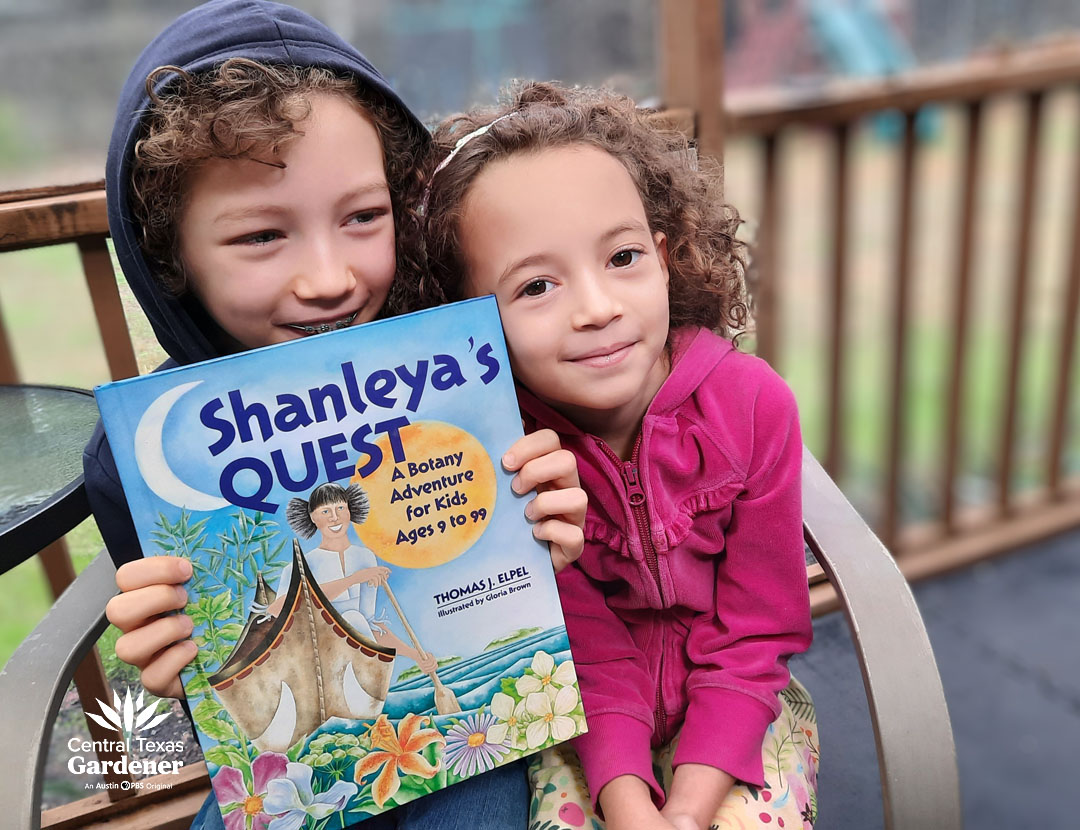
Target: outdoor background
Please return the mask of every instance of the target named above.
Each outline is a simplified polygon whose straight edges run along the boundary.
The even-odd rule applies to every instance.
[[[365,53],[423,118],[432,119],[492,98],[507,79],[522,77],[612,86],[648,105],[659,105],[657,8],[650,0],[308,0],[293,3],[327,22]],[[872,77],[1050,41],[1080,31],[1080,4],[1066,0],[727,0],[725,26],[725,94],[730,97],[767,88],[811,89],[836,77]],[[0,190],[100,180],[118,90],[138,52],[165,24],[196,3],[170,0],[0,0]],[[854,135],[849,263],[852,276],[851,381],[847,406],[851,451],[840,483],[870,522],[878,518],[874,498],[883,470],[888,343],[882,328],[891,294],[898,132],[896,122],[880,116],[862,125]],[[942,107],[920,118],[913,304],[911,426],[902,489],[902,518],[917,521],[937,499],[938,413],[946,381],[949,301],[941,264],[955,262],[960,143],[965,131],[957,113]],[[1018,101],[995,100],[985,114],[977,273],[960,497],[968,505],[992,499],[997,402],[1005,363],[1006,284],[1017,230],[1006,217],[1015,216],[1020,170]],[[783,232],[779,267],[782,319],[777,367],[797,392],[807,445],[820,454],[824,438],[824,298],[830,255],[824,203],[829,165],[828,136],[805,129],[781,147]],[[0,255],[0,309],[23,381],[90,387],[109,378],[73,245]],[[1078,102],[1075,92],[1050,94],[1041,155],[1036,243],[1015,476],[1020,487],[1035,483],[1044,450],[1055,308],[1049,285],[1066,258],[1064,224],[1071,223]],[[38,562],[31,560],[0,578],[0,665],[39,620],[50,602]],[[734,137],[725,150],[727,196],[745,216],[744,236],[754,239],[761,207],[761,161],[758,143]],[[121,283],[143,372],[164,359],[146,324]],[[101,548],[100,538],[90,520],[68,537],[78,569]],[[1065,474],[1080,472],[1080,414],[1073,407]],[[103,656],[119,687],[138,680],[110,655],[111,629],[103,643]]]

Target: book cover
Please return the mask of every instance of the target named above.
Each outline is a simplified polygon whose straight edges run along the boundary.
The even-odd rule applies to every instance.
[[[280,818],[290,827],[344,826],[583,733],[586,727],[547,547],[533,538],[523,507],[498,459],[523,432],[495,300],[490,296],[96,387],[97,400],[144,554],[184,556],[194,564],[187,609],[200,653],[181,675],[221,811],[267,822]]]

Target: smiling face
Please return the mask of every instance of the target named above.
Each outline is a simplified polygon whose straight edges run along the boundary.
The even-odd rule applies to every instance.
[[[608,440],[617,450],[635,435],[644,413],[669,372],[665,347],[668,333],[667,256],[664,236],[650,232],[641,199],[630,175],[618,160],[598,148],[573,145],[493,162],[480,173],[470,187],[459,226],[469,295],[496,294],[515,376],[534,393],[583,428]]]
[[[310,117],[296,125],[299,135],[276,156],[259,161],[248,159],[214,159],[204,164],[189,178],[178,230],[179,250],[191,289],[212,317],[241,348],[258,347],[372,320],[381,308],[395,273],[395,233],[382,149],[376,129],[354,104],[337,95],[313,94]]]
[[[322,535],[323,544],[347,537],[348,529],[350,522],[350,514],[348,505],[343,500],[322,505],[312,510],[309,515],[311,519]]]

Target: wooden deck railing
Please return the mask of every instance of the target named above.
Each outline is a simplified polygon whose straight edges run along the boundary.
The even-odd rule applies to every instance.
[[[822,208],[831,204],[829,236],[833,258],[829,270],[826,321],[824,447],[817,448],[830,475],[841,480],[851,449],[847,408],[852,381],[849,366],[855,344],[850,335],[852,317],[864,312],[851,306],[853,274],[848,255],[855,219],[851,206],[852,134],[865,119],[891,109],[902,113],[903,128],[896,147],[899,183],[895,195],[882,193],[896,204],[893,250],[875,249],[876,255],[893,257],[888,316],[880,321],[890,355],[881,381],[885,387],[884,426],[877,530],[910,578],[928,576],[1080,524],[1080,493],[1066,466],[1070,444],[1076,454],[1075,365],[1080,279],[1080,116],[1074,113],[1070,152],[1076,168],[1070,198],[1071,222],[1061,223],[1068,256],[1041,291],[1052,292],[1056,338],[1050,395],[1038,486],[1018,487],[1016,472],[1023,376],[1034,367],[1026,342],[1029,334],[1039,185],[1048,172],[1043,151],[1047,104],[1051,93],[1080,91],[1080,44],[1073,42],[1026,53],[986,58],[949,68],[916,72],[885,81],[841,84],[814,95],[772,93],[728,99],[724,131],[729,139],[749,139],[759,144],[761,157],[759,234],[756,257],[760,282],[756,296],[757,352],[783,369],[785,361],[782,306],[791,294],[786,288],[797,275],[782,271],[780,252],[783,223],[794,207],[784,203],[780,149],[809,131],[829,134],[834,164]],[[915,206],[919,194],[916,170],[921,148],[916,129],[916,115],[930,105],[957,108],[967,128],[960,152],[956,259],[939,263],[939,278],[947,283],[951,305],[946,381],[934,406],[941,451],[936,478],[940,492],[933,515],[909,518],[900,511],[913,406],[911,354],[915,320],[912,308],[913,254],[918,242]],[[1000,387],[992,499],[960,509],[957,483],[964,473],[962,453],[964,426],[971,413],[963,394],[970,377],[975,295],[990,290],[984,272],[976,270],[977,214],[983,206],[984,165],[978,164],[986,142],[984,110],[1004,95],[1020,101],[1023,114],[1018,136],[1019,197],[1010,219],[1017,231],[1003,305],[1009,311],[1001,326],[1006,356]]]

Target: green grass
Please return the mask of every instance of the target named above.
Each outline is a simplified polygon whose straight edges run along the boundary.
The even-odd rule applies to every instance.
[[[52,597],[39,560],[35,557],[22,563],[0,577],[0,665],[5,664],[15,649],[45,615],[52,603]],[[76,572],[81,572],[103,546],[95,521],[91,518],[81,523],[69,533],[66,539]]]

